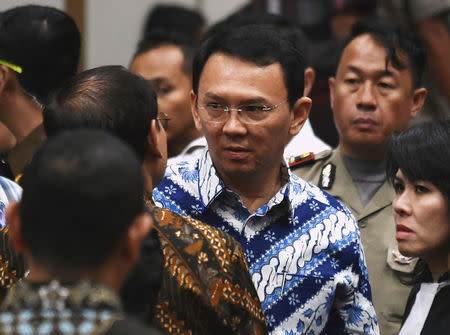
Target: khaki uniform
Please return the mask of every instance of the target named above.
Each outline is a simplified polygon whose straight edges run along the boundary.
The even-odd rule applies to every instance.
[[[293,172],[298,176],[320,187],[324,188],[327,192],[346,205],[352,212],[359,224],[372,290],[373,301],[380,327],[380,334],[385,335],[398,334],[406,303],[411,287],[400,283],[397,274],[410,274],[415,266],[416,261],[402,256],[398,252],[397,243],[395,237],[396,231],[392,211],[392,202],[394,195],[394,191],[391,185],[386,181],[366,206],[362,205],[358,192],[348,171],[345,166],[338,149],[321,153],[313,160],[303,157],[296,160],[301,164],[290,164]],[[333,164],[335,168],[328,164]]]

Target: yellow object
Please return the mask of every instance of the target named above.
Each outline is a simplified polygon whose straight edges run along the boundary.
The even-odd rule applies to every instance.
[[[0,60],[0,64],[4,65],[10,68],[14,71],[20,74],[23,72],[22,67],[19,66],[3,60]]]
[[[20,184],[20,181],[23,175],[24,174],[20,173],[15,177],[15,180],[14,181],[18,184]]]

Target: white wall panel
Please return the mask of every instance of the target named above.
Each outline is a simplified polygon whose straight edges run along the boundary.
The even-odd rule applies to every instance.
[[[103,65],[107,65],[118,64],[127,66],[129,60],[138,40],[143,19],[148,8],[154,1],[132,0],[87,0],[85,7],[85,33],[86,31],[85,66],[86,69]]]
[[[32,1],[28,0],[1,0],[0,3],[0,11],[4,11],[5,10],[13,7],[31,4],[35,4],[44,6],[48,6],[55,7],[59,9],[64,9],[65,7],[65,0],[36,0]]]
[[[243,6],[249,2],[248,0],[228,0],[224,1],[216,0],[203,0],[202,2],[203,12],[208,21],[212,24],[224,18],[236,10]]]
[[[85,15],[86,29],[86,54],[85,69],[105,65],[116,64],[127,66],[138,42],[144,20],[149,8],[158,3],[184,5],[191,8],[195,7],[196,1],[192,0],[165,1],[137,0],[86,0],[86,11]]]

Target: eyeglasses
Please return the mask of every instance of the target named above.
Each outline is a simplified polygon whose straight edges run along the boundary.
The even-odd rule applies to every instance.
[[[205,121],[216,124],[224,124],[228,120],[230,116],[232,111],[236,111],[238,113],[240,121],[246,124],[257,124],[263,121],[268,117],[269,113],[277,108],[289,100],[286,100],[272,106],[268,106],[256,104],[243,105],[239,106],[233,107],[228,106],[217,103],[208,103],[204,106],[197,105],[197,108],[202,111],[201,118]]]
[[[170,120],[171,120],[166,113],[162,112],[159,112],[160,116],[157,118],[156,119],[161,122],[162,126],[166,132],[168,129],[168,125]]]

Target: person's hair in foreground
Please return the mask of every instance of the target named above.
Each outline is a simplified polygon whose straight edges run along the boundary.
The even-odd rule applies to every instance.
[[[147,148],[147,137],[149,133],[151,120],[157,118],[157,102],[155,92],[144,78],[131,73],[122,66],[102,66],[84,72],[66,81],[54,96],[44,111],[44,126],[47,136],[52,136],[62,131],[82,127],[107,130],[128,143],[137,153],[142,162]]]
[[[450,138],[450,120],[424,123],[397,134],[394,134],[391,140],[388,153],[387,168],[387,177],[396,189],[397,193],[402,191],[403,185],[396,186],[396,176],[399,169],[409,182],[417,182],[419,181],[428,182],[438,189],[438,190],[446,200],[447,212],[450,208]],[[417,283],[430,280],[430,270],[424,261],[420,259],[414,271],[414,278],[409,283]]]
[[[387,21],[379,19],[366,19],[356,22],[353,26],[350,35],[343,41],[340,47],[339,58],[336,62],[336,68],[339,63],[340,58],[346,46],[359,36],[364,34],[368,34],[386,50],[386,70],[390,62],[395,69],[403,70],[410,67],[413,83],[412,87],[417,88],[421,86],[422,78],[426,62],[426,52],[421,42],[415,36],[400,28],[397,28]]]
[[[55,8],[33,5],[27,5],[10,9],[0,14],[0,61],[19,67],[21,71],[15,70],[21,87],[28,93],[37,98],[39,102],[45,103],[51,91],[57,88],[67,78],[75,74],[77,70],[80,55],[81,41],[80,33],[73,19],[65,13]]]
[[[144,212],[143,200],[143,180],[140,163],[131,149],[121,141],[101,131],[89,130],[74,130],[52,138],[38,151],[31,163],[26,169],[23,178],[23,193],[19,208],[23,239],[35,263],[54,276],[70,279],[71,275],[83,271],[94,271],[113,255],[136,217]]]
[[[217,53],[222,53],[248,61],[262,67],[279,62],[284,75],[284,79],[288,93],[288,100],[291,107],[299,98],[303,96],[305,63],[305,57],[289,39],[285,38],[283,34],[268,26],[256,25],[250,25],[248,26],[220,30],[204,42],[200,48],[194,59],[193,68],[193,91],[197,96],[200,77],[206,63],[212,54]]]

